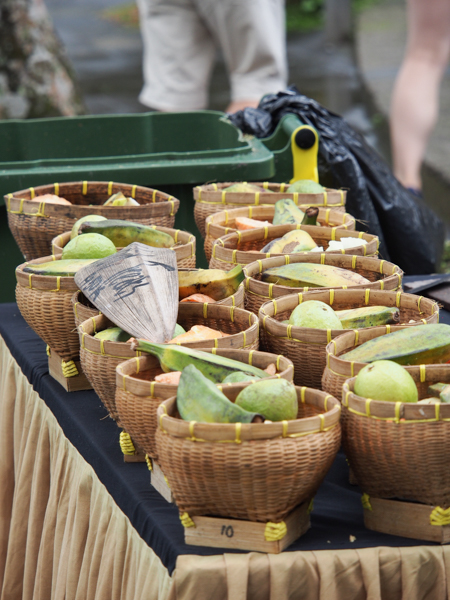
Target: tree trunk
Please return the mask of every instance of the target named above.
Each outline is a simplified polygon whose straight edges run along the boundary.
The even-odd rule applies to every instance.
[[[85,109],[70,66],[63,47],[56,35],[43,0],[0,0],[0,119],[49,117],[58,116],[70,116],[84,113]]]

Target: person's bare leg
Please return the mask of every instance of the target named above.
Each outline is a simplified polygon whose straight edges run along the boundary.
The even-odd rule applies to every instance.
[[[439,105],[439,87],[450,55],[450,0],[408,0],[408,40],[406,52],[402,65],[396,80],[392,97],[390,123],[394,173],[401,183],[407,187],[422,189],[420,170],[429,137],[438,117]]]
[[[259,100],[250,99],[248,100],[240,100],[232,101],[228,106],[225,112],[229,113],[233,113],[243,109],[247,107],[256,108],[257,108],[258,104],[259,104]]]

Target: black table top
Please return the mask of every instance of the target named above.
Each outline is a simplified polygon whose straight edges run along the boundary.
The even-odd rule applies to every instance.
[[[95,471],[117,504],[128,518],[143,540],[153,549],[171,574],[179,554],[213,555],[223,553],[220,549],[185,545],[184,540],[184,529],[179,519],[177,508],[164,500],[150,485],[150,473],[145,463],[124,463],[119,444],[120,431],[114,421],[107,416],[107,412],[94,391],[67,392],[48,374],[47,357],[44,343],[25,322],[15,303],[0,304],[0,332],[10,351],[35,390],[54,414],[66,436]],[[314,509],[311,515],[311,529],[285,551],[337,550],[381,546],[402,546],[435,545],[421,541],[387,535],[367,530],[364,526],[360,489],[348,483],[348,466],[341,450],[314,500]],[[450,322],[450,314],[442,314],[441,322]],[[350,542],[350,535],[356,538],[354,542]],[[227,553],[240,551],[223,550]]]

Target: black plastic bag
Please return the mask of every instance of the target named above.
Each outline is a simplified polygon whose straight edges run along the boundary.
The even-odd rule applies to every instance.
[[[444,225],[434,212],[402,186],[394,176],[385,162],[376,151],[365,142],[364,138],[339,116],[328,111],[317,102],[301,94],[293,87],[287,91],[265,96],[257,109],[247,108],[229,116],[231,121],[244,132],[260,137],[266,137],[272,133],[283,116],[289,113],[295,113],[303,123],[314,127],[319,135],[319,154],[318,165],[321,181],[325,181],[329,187],[348,188],[346,209],[357,219],[357,228],[377,235],[380,240],[380,256],[398,265],[408,274],[428,274],[436,271],[440,262],[445,236]]]

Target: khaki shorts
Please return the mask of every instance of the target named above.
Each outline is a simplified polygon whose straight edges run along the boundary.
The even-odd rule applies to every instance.
[[[265,93],[275,93],[286,88],[287,80],[287,71],[284,0],[137,0],[144,48],[143,64],[144,84],[139,100],[145,105],[159,110],[170,111],[197,110],[207,108],[209,83],[218,48],[222,51],[230,79],[232,101],[254,99],[259,100]]]

